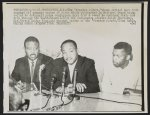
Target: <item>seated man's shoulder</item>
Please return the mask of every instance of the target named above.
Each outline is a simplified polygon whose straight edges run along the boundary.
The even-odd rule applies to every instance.
[[[16,63],[21,63],[25,61],[25,57],[21,57],[21,58],[16,59]]]
[[[95,63],[93,59],[85,57],[80,56],[82,57],[80,58],[83,58],[83,62],[86,64],[94,64]]]
[[[56,58],[54,61],[55,66],[56,65],[59,65],[64,62],[63,58]]]
[[[47,55],[41,53],[39,54],[43,59],[47,60],[51,60],[52,62],[53,58]]]
[[[41,61],[41,63],[46,65],[46,68],[49,70],[47,71],[51,71],[51,70],[53,67],[53,61],[54,61],[52,57],[51,59],[51,57],[44,54],[39,53],[41,54],[39,56],[41,57],[39,57]]]

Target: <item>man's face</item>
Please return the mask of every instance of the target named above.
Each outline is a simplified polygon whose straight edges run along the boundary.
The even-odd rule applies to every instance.
[[[39,44],[36,42],[28,41],[30,42],[26,42],[25,47],[25,51],[28,58],[33,61],[34,60],[36,59],[39,53]]]
[[[116,67],[121,67],[125,65],[125,64],[128,60],[127,59],[127,55],[125,51],[123,50],[125,49],[114,49],[113,52],[113,65]]]
[[[66,43],[62,45],[62,49],[61,49],[63,57],[66,62],[71,65],[76,61],[78,57],[78,53],[76,48],[75,47],[73,43],[69,42],[67,43]]]

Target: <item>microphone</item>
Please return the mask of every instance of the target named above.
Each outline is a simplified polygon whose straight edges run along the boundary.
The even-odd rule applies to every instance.
[[[74,70],[74,74],[73,85],[73,94],[75,94],[76,84],[76,79],[77,73],[77,69]]]
[[[40,65],[39,70],[39,77],[38,75],[39,79],[40,89],[40,94],[42,94],[42,81],[41,74],[44,69],[45,69],[46,65],[50,63],[51,61],[52,60],[48,60],[45,64]]]
[[[77,73],[77,69],[75,69],[74,72],[73,86],[73,90],[72,95],[71,93],[68,97],[68,99],[73,100],[75,97],[76,100],[80,100],[80,98],[77,94],[76,96],[76,81]]]
[[[50,90],[50,94],[53,95],[53,88],[54,82],[56,78],[56,74],[52,74],[51,83]]]
[[[64,67],[63,66],[63,70],[62,75],[63,73],[62,80],[62,92],[64,95],[65,91],[65,82],[66,70],[68,68]]]

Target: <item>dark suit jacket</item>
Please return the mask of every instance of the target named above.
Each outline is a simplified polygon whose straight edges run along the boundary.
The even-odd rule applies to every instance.
[[[11,75],[13,79],[15,79],[17,81],[22,80],[20,81],[25,82],[29,84],[31,83],[31,79],[30,72],[29,64],[27,56],[20,58],[16,60],[15,66],[13,71]],[[50,57],[43,54],[39,53],[38,57],[34,71],[34,74],[33,81],[39,90],[39,68],[41,64],[47,64],[48,66],[48,70],[51,71],[53,67],[53,59]],[[47,68],[47,65],[44,70],[42,72],[42,85],[43,87],[41,88],[49,88],[50,86],[50,77],[44,75]]]
[[[99,83],[99,82],[95,68],[95,65],[94,60],[84,57],[83,57],[79,55],[78,58],[78,60],[75,67],[77,70],[77,71],[76,83],[84,83],[87,87],[87,89],[82,93],[89,93],[100,92]],[[71,83],[69,71],[68,65],[63,58],[59,58],[55,60],[54,63],[55,68],[53,69],[53,73],[55,73],[57,77],[57,80],[55,84],[54,85],[54,89],[59,88],[57,87],[61,86],[62,81],[62,77],[63,67],[67,67],[66,75],[65,86],[65,87],[69,84]],[[77,93],[79,93],[78,91]]]

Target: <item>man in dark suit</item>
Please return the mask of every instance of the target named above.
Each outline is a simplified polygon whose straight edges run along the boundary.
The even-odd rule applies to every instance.
[[[54,62],[54,67],[53,73],[56,74],[57,81],[56,82],[54,85],[54,90],[55,88],[57,92],[62,92],[63,88],[61,87],[62,81],[63,72],[65,72],[65,89],[66,91],[68,87],[72,87],[74,78],[75,70],[77,71],[76,82],[76,86],[75,86],[77,93],[89,93],[100,92],[99,83],[99,82],[95,68],[94,61],[94,60],[78,55],[77,46],[76,42],[72,40],[65,40],[61,45],[61,49],[63,57],[61,58],[56,59]],[[66,68],[65,70],[63,69]]]
[[[49,65],[48,68],[49,71],[51,71],[53,67],[53,59],[50,57],[40,53],[39,54],[40,50],[40,45],[38,39],[32,36],[30,36],[24,41],[24,45],[26,56],[18,59],[16,61],[14,69],[11,75],[12,77],[16,82],[21,81],[21,83],[24,83],[26,87],[25,87],[26,89],[29,85],[28,84],[34,83],[38,90],[40,87],[40,80],[42,83],[42,88],[49,89],[50,85],[50,75],[49,77],[44,75],[47,68],[47,65]],[[41,80],[40,78],[41,76]]]

